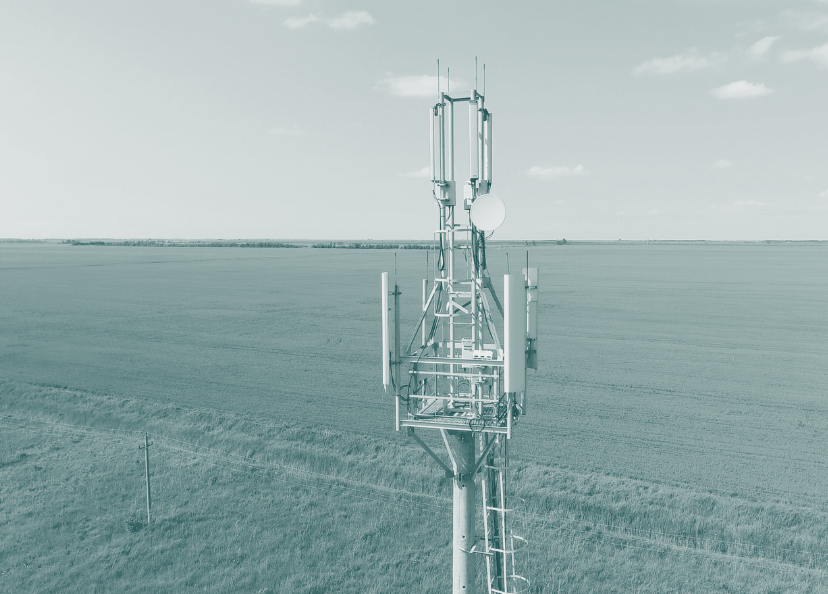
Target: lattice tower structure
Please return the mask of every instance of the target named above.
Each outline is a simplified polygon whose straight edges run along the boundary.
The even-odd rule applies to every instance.
[[[526,369],[537,368],[537,328],[538,270],[527,265],[520,273],[503,276],[503,302],[486,267],[486,241],[506,217],[502,202],[489,191],[492,185],[492,114],[485,108],[483,95],[473,90],[466,97],[439,93],[439,101],[429,111],[432,194],[438,210],[438,228],[435,232],[435,278],[422,280],[421,316],[407,340],[400,331],[400,291],[396,281],[391,292],[388,273],[382,273],[383,383],[386,391],[393,390],[395,401],[395,428],[416,440],[453,480],[453,593],[474,593],[478,557],[485,557],[487,592],[510,594],[528,590],[529,581],[517,573],[518,557],[527,542],[512,530],[516,499],[508,493],[508,445],[519,419],[527,413]],[[459,198],[454,177],[455,104],[468,104],[469,177]],[[446,463],[416,434],[418,430],[437,430],[449,457]],[[479,509],[482,534],[475,534],[475,509]],[[393,297],[393,353],[391,347],[391,326],[389,297]],[[502,326],[494,315],[493,305],[500,314]]]

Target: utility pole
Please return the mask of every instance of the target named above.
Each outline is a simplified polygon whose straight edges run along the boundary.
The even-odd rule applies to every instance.
[[[139,446],[139,450],[143,449],[145,453],[145,466],[146,488],[147,510],[147,525],[149,526],[151,519],[151,490],[150,485],[149,462],[149,446],[153,444],[148,441],[148,435],[146,432],[145,435],[144,446]]]

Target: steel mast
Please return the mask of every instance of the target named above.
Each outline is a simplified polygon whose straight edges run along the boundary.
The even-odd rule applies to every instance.
[[[478,556],[486,558],[486,580],[488,593],[514,593],[528,589],[529,581],[516,573],[516,555],[527,541],[513,533],[509,520],[516,500],[510,496],[507,481],[508,443],[516,423],[526,410],[526,367],[536,368],[537,268],[504,276],[502,305],[486,267],[485,236],[500,226],[506,214],[501,200],[489,192],[492,182],[492,115],[484,106],[484,96],[474,89],[466,96],[452,96],[440,91],[438,101],[429,111],[431,149],[430,173],[440,221],[435,234],[437,272],[429,293],[424,279],[421,316],[409,340],[401,343],[398,284],[390,291],[388,273],[382,273],[383,385],[395,393],[395,430],[405,429],[453,479],[453,594],[474,593]],[[469,174],[460,198],[456,188],[454,154],[455,104],[468,104]],[[449,457],[446,463],[416,434],[417,429],[438,430]],[[394,296],[394,353],[390,349],[389,296]],[[476,535],[474,518],[479,493],[483,535]],[[491,302],[495,305],[503,321],[501,342]],[[456,211],[459,197],[463,208]]]

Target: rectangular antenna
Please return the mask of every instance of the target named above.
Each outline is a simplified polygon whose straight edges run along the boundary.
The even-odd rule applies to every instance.
[[[479,134],[478,125],[478,101],[476,100],[476,93],[472,90],[472,95],[475,99],[469,102],[469,142],[470,164],[470,173],[469,178],[473,180],[480,177],[478,141]]]
[[[381,275],[382,299],[382,370],[383,386],[386,392],[390,384],[390,350],[389,327],[389,315],[388,298],[389,292],[388,288],[389,282],[388,272],[383,272]]]
[[[454,113],[453,102],[449,99],[447,102],[444,95],[443,101],[446,105],[447,110],[446,115],[446,124],[447,128],[446,135],[446,172],[445,179],[448,181],[454,181],[454,123],[453,121]]]
[[[492,115],[490,112],[486,112],[486,117],[484,123],[484,142],[485,146],[484,153],[484,178],[490,187],[492,183]]]
[[[430,140],[430,172],[431,180],[434,181],[436,180],[435,175],[435,162],[434,139],[434,115],[435,108],[431,107],[433,108],[429,108]]]
[[[483,170],[485,150],[483,138],[485,125],[484,118],[484,101],[482,97],[478,100],[478,107],[477,116],[478,120],[476,146],[479,175],[480,178],[484,178],[482,168]]]
[[[504,275],[504,377],[504,392],[525,392],[525,361],[527,320],[526,279],[523,274]]]
[[[438,118],[439,140],[439,177],[440,181],[446,181],[445,167],[446,163],[445,152],[445,119],[444,117],[445,105],[441,94],[441,102],[438,106]]]

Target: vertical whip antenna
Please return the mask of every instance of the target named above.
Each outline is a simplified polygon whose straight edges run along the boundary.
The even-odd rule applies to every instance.
[[[486,93],[486,65],[484,62],[483,67],[483,94],[485,97]]]
[[[477,90],[478,86],[478,60],[476,56],[475,58],[475,91]]]
[[[439,59],[437,59],[437,97],[438,103],[440,100],[440,68]]]
[[[450,67],[448,67],[447,70],[447,93],[451,94],[450,93]]]

